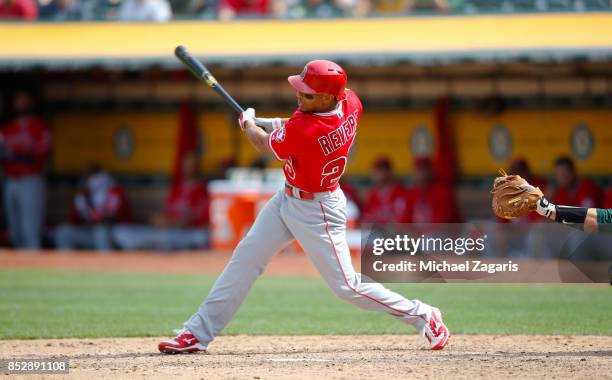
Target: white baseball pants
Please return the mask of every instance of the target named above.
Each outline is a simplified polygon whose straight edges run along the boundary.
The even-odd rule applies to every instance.
[[[273,255],[296,239],[328,285],[338,297],[359,307],[368,310],[383,312],[420,330],[431,313],[431,307],[417,300],[409,300],[377,283],[362,283],[360,273],[355,273],[346,241],[346,199],[341,189],[337,190],[318,200],[301,200],[288,196],[282,191],[278,193],[269,201],[256,218],[255,223],[233,252],[232,258],[195,314],[185,323],[185,327],[204,345],[208,345],[223,329],[229,322],[237,311],[257,278],[261,275]]]

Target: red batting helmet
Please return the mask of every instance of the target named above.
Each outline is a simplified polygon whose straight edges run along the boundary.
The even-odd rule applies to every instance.
[[[289,76],[288,80],[292,87],[299,92],[308,94],[323,93],[334,95],[339,100],[344,93],[347,79],[345,71],[337,64],[331,61],[323,60],[315,60],[307,63],[300,75]]]

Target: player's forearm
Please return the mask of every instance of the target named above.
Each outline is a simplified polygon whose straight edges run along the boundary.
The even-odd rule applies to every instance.
[[[587,212],[587,214],[584,225],[584,230],[588,232],[596,232],[599,230],[599,226],[597,213],[597,209],[595,208],[589,208]]]
[[[263,153],[267,153],[271,151],[268,140],[270,135],[262,129],[256,126],[253,121],[249,120],[245,122],[245,133],[248,139],[251,144],[258,152]]]
[[[589,232],[598,232],[598,226],[597,209],[595,208],[572,207],[572,206],[555,205],[542,198],[538,203],[537,208],[537,212],[541,215],[551,220],[562,223],[572,225],[583,226],[584,231]]]

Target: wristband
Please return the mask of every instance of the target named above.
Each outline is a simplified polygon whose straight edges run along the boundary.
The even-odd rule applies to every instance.
[[[585,222],[588,210],[588,208],[567,206],[556,206],[556,216],[555,221],[560,222],[566,224],[582,224]]]
[[[541,215],[547,218],[549,218],[552,212],[555,211],[555,205],[549,202],[546,198],[542,197],[537,201],[536,206],[536,212]]]

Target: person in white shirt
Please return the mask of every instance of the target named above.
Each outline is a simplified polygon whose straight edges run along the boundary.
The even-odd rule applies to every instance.
[[[166,22],[172,20],[172,11],[168,0],[124,0],[121,5],[118,17],[119,21],[132,22]]]

